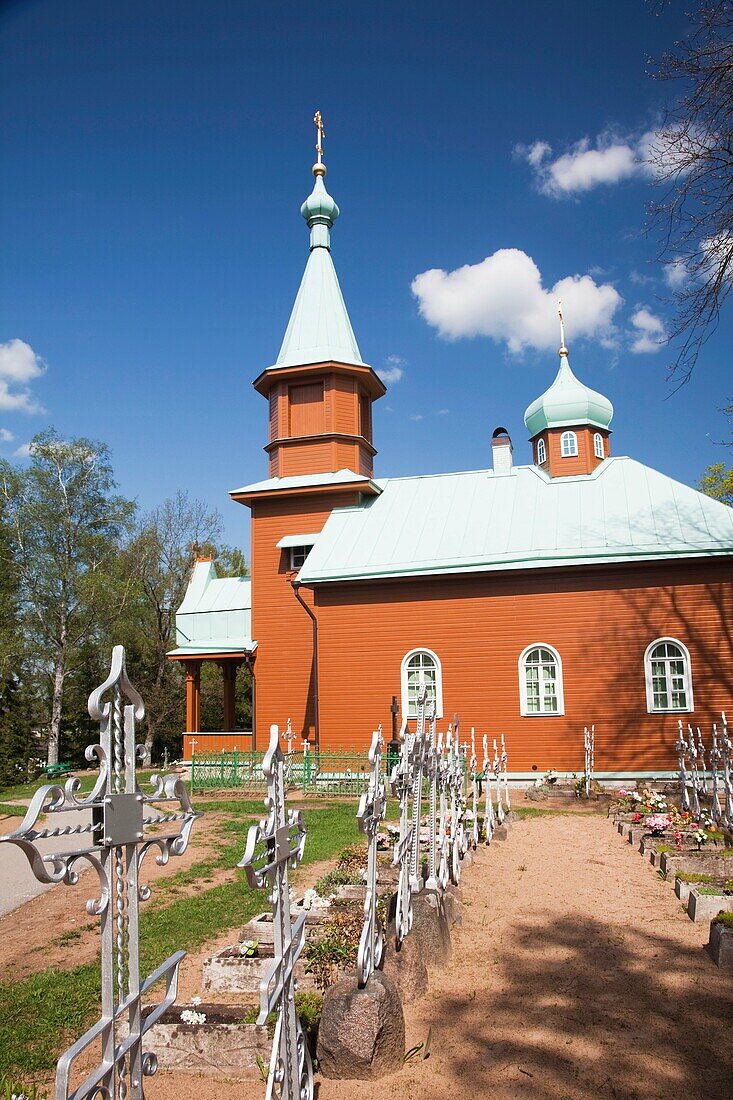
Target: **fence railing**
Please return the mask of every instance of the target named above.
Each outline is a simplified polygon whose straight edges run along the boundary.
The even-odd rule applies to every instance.
[[[285,754],[285,775],[288,788],[292,790],[299,789],[305,794],[356,796],[365,792],[369,784],[370,766],[367,749],[360,749],[339,749],[296,751]],[[193,753],[191,764],[191,790],[230,790],[260,791],[265,787],[262,768],[265,753],[246,751],[232,751],[222,750],[218,752]],[[394,764],[388,749],[382,755],[381,771],[387,781]]]

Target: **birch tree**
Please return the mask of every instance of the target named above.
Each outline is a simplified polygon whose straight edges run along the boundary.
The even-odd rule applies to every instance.
[[[53,429],[37,435],[32,442],[30,463],[25,470],[0,461],[0,494],[18,581],[18,597],[27,644],[36,665],[50,680],[50,705],[47,717],[49,764],[57,763],[65,681],[78,651],[99,629],[100,617],[118,614],[125,600],[124,587],[110,594],[110,566],[131,523],[135,505],[117,495],[109,451],[106,445],[83,438],[64,441]]]

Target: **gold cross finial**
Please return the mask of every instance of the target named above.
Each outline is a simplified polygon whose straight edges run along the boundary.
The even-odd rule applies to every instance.
[[[323,149],[322,142],[325,135],[325,131],[320,110],[316,110],[314,117],[314,122],[317,132],[316,150],[317,154],[317,164],[322,166],[322,159]]]
[[[559,354],[563,355],[567,355],[567,350],[565,342],[564,320],[562,310],[562,304],[561,300],[558,300],[558,313],[560,322],[561,344],[559,351]]]

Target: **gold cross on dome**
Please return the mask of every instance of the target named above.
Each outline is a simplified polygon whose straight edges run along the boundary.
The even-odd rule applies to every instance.
[[[314,121],[317,131],[316,153],[317,151],[318,164],[322,164],[322,156],[323,152],[322,141],[325,136],[325,131],[320,110],[316,110],[314,117]]]

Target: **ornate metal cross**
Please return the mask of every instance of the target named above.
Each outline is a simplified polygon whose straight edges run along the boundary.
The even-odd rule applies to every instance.
[[[426,754],[426,771],[429,784],[429,835],[428,858],[428,871],[425,885],[427,890],[437,890],[439,885],[436,870],[436,859],[438,840],[437,799],[439,764],[436,741],[435,701],[432,701],[428,724],[429,730]]]
[[[705,748],[700,728],[698,725],[697,730],[697,748],[699,763],[699,773],[701,777],[701,792],[706,796],[708,792],[707,779],[705,764]]]
[[[683,811],[689,811],[690,805],[686,765],[686,759],[688,748],[687,742],[684,733],[681,718],[678,721],[678,736],[675,746],[678,756],[678,771],[680,786],[680,806]]]
[[[449,870],[451,882],[457,886],[460,880],[461,869],[460,865],[462,841],[462,808],[461,804],[463,780],[460,747],[457,739],[449,732],[447,738],[447,774],[446,778],[450,803],[450,817],[451,825]]]
[[[723,756],[718,741],[717,724],[713,723],[712,728],[710,757],[711,779],[711,816],[714,823],[719,823],[722,815],[719,801],[718,792],[719,766]]]
[[[478,845],[479,832],[478,819],[477,765],[475,738],[475,730],[472,726],[471,733],[471,754],[469,760],[469,773],[472,785],[472,812],[473,816],[471,832],[471,847],[475,850]]]
[[[288,869],[297,865],[303,856],[306,832],[301,812],[286,809],[285,764],[277,724],[270,728],[270,742],[262,767],[268,788],[264,803],[269,816],[249,828],[244,856],[239,866],[245,869],[248,881],[253,888],[270,887],[273,916],[274,957],[260,983],[260,1011],[257,1022],[263,1025],[272,1011],[277,1013],[266,1091],[266,1100],[313,1100],[313,1074],[310,1053],[296,1013],[294,968],[305,942],[305,911],[291,924]]]
[[[444,746],[443,734],[441,730],[438,735],[436,755],[438,806],[437,847],[438,856],[437,881],[439,888],[445,889],[449,881],[448,855],[447,819],[448,813],[447,802],[448,780],[448,761],[447,752]],[[450,728],[446,735],[446,740],[451,736]]]
[[[379,967],[384,949],[384,932],[377,914],[377,839],[380,826],[386,814],[386,799],[385,782],[381,767],[383,741],[381,725],[373,734],[369,755],[371,772],[367,790],[361,795],[357,815],[359,829],[367,837],[368,847],[367,879],[364,906],[364,922],[357,955],[357,970],[360,986],[365,986],[374,969]]]
[[[151,776],[152,793],[144,794],[137,784],[136,765],[146,760],[145,748],[135,742],[135,724],[145,716],[144,703],[126,675],[124,647],[116,646],[113,651],[109,677],[89,696],[89,715],[100,722],[100,742],[87,748],[86,760],[99,762],[99,776],[87,797],[80,796],[81,780],[72,776],[63,787],[49,784],[36,791],[20,828],[0,838],[0,842],[15,844],[24,852],[37,879],[44,883],[78,884],[80,863],[91,864],[99,879],[99,896],[86,901],[87,913],[101,917],[102,1017],[60,1057],[57,1068],[55,1100],[103,1097],[107,1100],[144,1100],[143,1078],[157,1072],[156,1055],[143,1052],[143,1036],[175,1001],[179,966],[186,952],[176,952],[141,983],[139,960],[139,902],[149,899],[152,890],[140,882],[140,866],[149,850],[158,849],[156,861],[160,866],[184,852],[196,816],[180,776]],[[98,1043],[101,1049],[101,1061],[76,1088],[69,1084],[75,1061]],[[57,836],[85,837],[72,852],[41,854],[36,842]],[[164,979],[165,996],[143,1019],[142,1000],[153,986]],[[51,826],[51,820],[63,822],[65,814],[82,811],[91,814],[88,823]],[[151,835],[148,829],[180,823],[179,831]],[[160,803],[177,803],[175,810],[160,809]],[[38,825],[42,814],[49,818],[48,825]]]
[[[417,696],[417,719],[414,743],[415,753],[415,768],[413,776],[412,809],[412,826],[413,836],[410,854],[410,887],[413,894],[422,891],[423,883],[419,865],[419,843],[423,776],[426,758],[427,744],[425,733],[425,722],[427,699],[427,685],[421,672]]]
[[[692,727],[688,723],[688,748],[691,762],[692,812],[694,819],[699,819],[701,810],[699,799],[699,780],[697,760],[697,750]]]
[[[733,755],[732,751],[733,747],[729,738],[726,715],[722,711],[722,735],[721,739],[723,754],[723,779],[725,794],[725,803],[724,820],[727,827],[733,830],[733,779],[732,775]]]
[[[501,765],[496,738],[493,738],[493,770],[496,788],[497,804],[497,819],[499,826],[503,823],[505,816],[504,808],[502,802],[500,783],[501,769]]]
[[[396,938],[398,947],[411,930],[413,919],[411,902],[410,876],[413,835],[410,808],[410,800],[413,790],[414,773],[416,768],[416,757],[414,737],[410,734],[405,720],[403,726],[399,758],[390,778],[392,792],[399,802],[400,808],[400,821],[398,838],[394,846],[393,865],[399,867],[395,914]]]
[[[594,774],[594,752],[595,728],[593,723],[589,731],[587,725],[584,729],[584,747],[585,757],[584,772],[585,794],[586,798],[590,798]]]
[[[491,792],[491,778],[490,764],[488,752],[488,737],[485,733],[482,740],[483,752],[482,772],[483,771],[485,787],[484,830],[486,844],[490,844],[492,839],[495,826],[495,817]]]
[[[505,738],[503,732],[501,735],[501,768],[504,791],[504,800],[506,811],[509,812],[511,808],[508,783],[508,756],[506,751]]]

